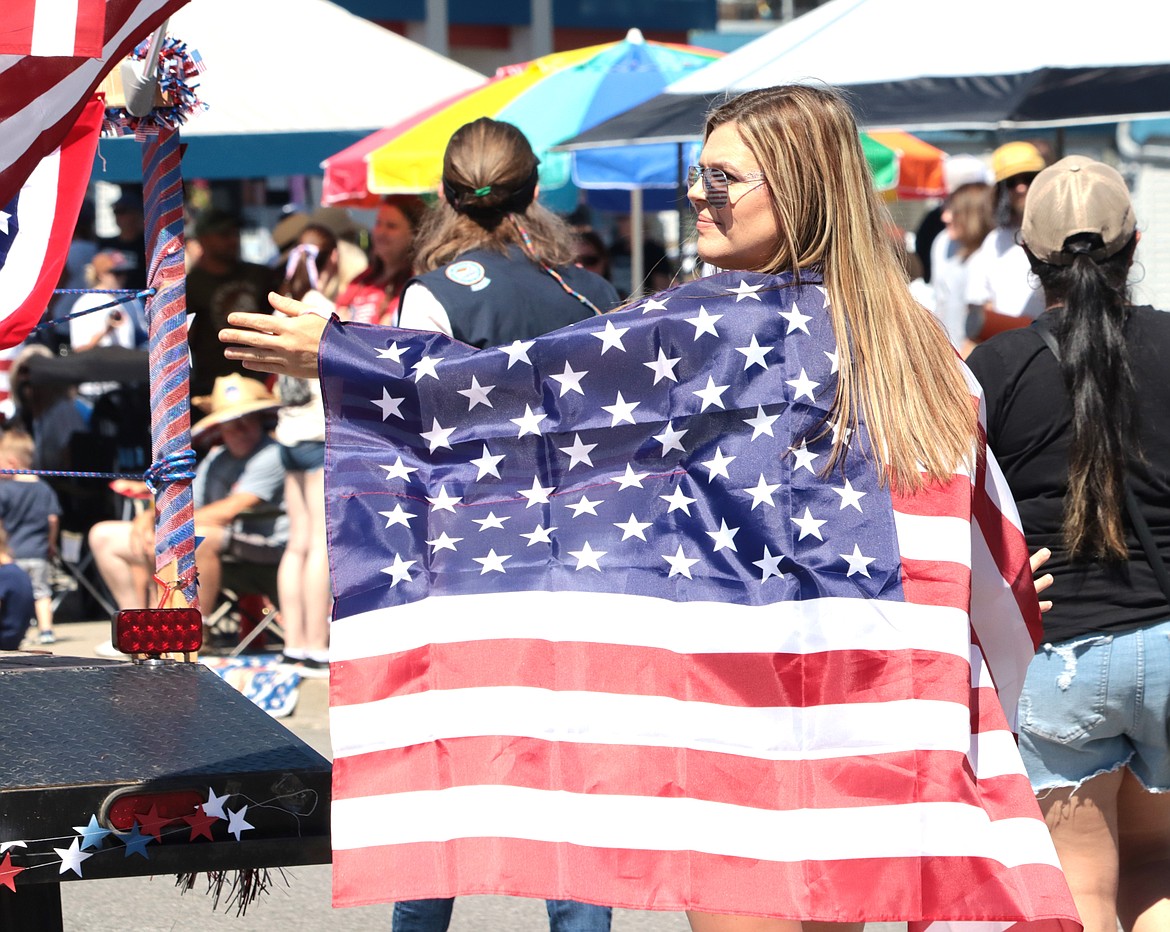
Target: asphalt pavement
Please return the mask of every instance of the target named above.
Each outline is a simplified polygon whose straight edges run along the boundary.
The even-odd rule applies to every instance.
[[[65,929],[92,932],[205,932],[221,929],[243,932],[310,930],[373,930],[390,928],[391,907],[377,906],[334,910],[330,904],[331,866],[317,865],[274,871],[271,892],[254,903],[243,917],[225,908],[224,902],[215,910],[203,884],[185,893],[175,887],[173,876],[70,882],[61,885]],[[454,932],[541,932],[549,927],[543,901],[504,897],[474,896],[458,900],[450,928]],[[283,725],[326,757],[330,758],[327,679],[301,679],[297,703],[291,715],[280,720]],[[110,637],[109,621],[67,621],[57,625],[57,643],[46,649],[63,656],[98,657],[97,647]],[[689,927],[682,913],[646,912],[614,910],[613,932],[687,932]],[[905,924],[883,923],[869,925],[866,932],[904,932]]]

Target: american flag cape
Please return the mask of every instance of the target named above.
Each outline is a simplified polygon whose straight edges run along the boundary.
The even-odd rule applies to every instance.
[[[79,52],[74,56],[46,56],[35,54],[0,54],[0,125],[0,205],[6,204],[16,195],[37,164],[59,146],[104,77],[126,54],[188,0],[104,0],[104,17],[98,55]],[[79,22],[89,8],[90,0],[73,0],[73,15]],[[10,0],[4,0],[4,18],[8,18]],[[17,0],[17,6],[23,6],[27,0]],[[54,4],[59,9],[66,4]]]
[[[329,427],[326,464],[329,542],[336,605],[331,637],[332,827],[335,906],[480,893],[571,899],[637,909],[685,909],[825,920],[985,921],[980,928],[1080,928],[1066,885],[1017,753],[1010,722],[1040,620],[1024,542],[1007,488],[990,457],[915,496],[894,494],[877,480],[862,423],[841,466],[822,476],[832,437],[824,422],[836,386],[837,347],[818,280],[734,273],[688,283],[636,306],[525,342],[479,351],[440,335],[332,322],[322,341],[321,374]]]
[[[0,209],[0,349],[18,345],[39,322],[59,282],[89,180],[104,110],[101,99],[92,98],[59,148],[40,161],[17,195]]]
[[[4,15],[0,22],[0,54],[30,55],[45,57],[98,57],[101,53],[105,16],[105,0],[5,0]]]

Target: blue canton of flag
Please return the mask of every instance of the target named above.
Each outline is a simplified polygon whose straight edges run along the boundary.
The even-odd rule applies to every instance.
[[[678,601],[709,600],[761,603],[813,596],[900,597],[900,568],[888,493],[880,489],[872,463],[855,454],[824,483],[819,477],[835,433],[825,421],[836,389],[837,353],[824,290],[814,277],[797,287],[787,279],[738,272],[706,279],[619,314],[584,322],[548,338],[480,352],[442,337],[352,325],[332,332],[324,387],[334,413],[330,481],[337,595],[345,614],[438,594],[534,589],[636,592]],[[384,368],[384,380],[370,379],[372,358]]]

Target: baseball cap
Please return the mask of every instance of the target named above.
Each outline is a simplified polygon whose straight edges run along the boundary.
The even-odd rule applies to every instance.
[[[960,188],[970,184],[991,184],[993,179],[991,171],[984,161],[976,156],[968,154],[957,154],[946,158],[943,165],[944,182],[947,193],[951,194]]]
[[[993,154],[993,166],[995,182],[1001,182],[1019,174],[1039,172],[1045,168],[1045,160],[1036,147],[1029,142],[1008,142],[997,148]]]
[[[95,254],[90,263],[96,276],[110,272],[125,272],[137,270],[137,263],[133,255],[117,250],[104,250]]]
[[[1095,234],[1101,237],[1103,246],[1088,253],[1097,262],[1114,255],[1130,241],[1137,226],[1128,188],[1120,173],[1110,166],[1083,156],[1074,155],[1065,158],[1040,172],[1031,186],[1025,206],[1021,237],[1028,250],[1041,261],[1056,265],[1069,265],[1075,259],[1075,253],[1065,251],[1066,240],[1078,234]]]

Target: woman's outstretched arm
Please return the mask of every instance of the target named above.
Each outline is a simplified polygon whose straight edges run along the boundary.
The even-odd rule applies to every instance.
[[[240,361],[246,369],[305,378],[317,378],[319,344],[327,321],[302,302],[270,292],[268,301],[277,313],[271,314],[236,312],[229,315],[228,322],[231,326],[220,331],[219,340],[227,345],[224,354],[226,358]]]

